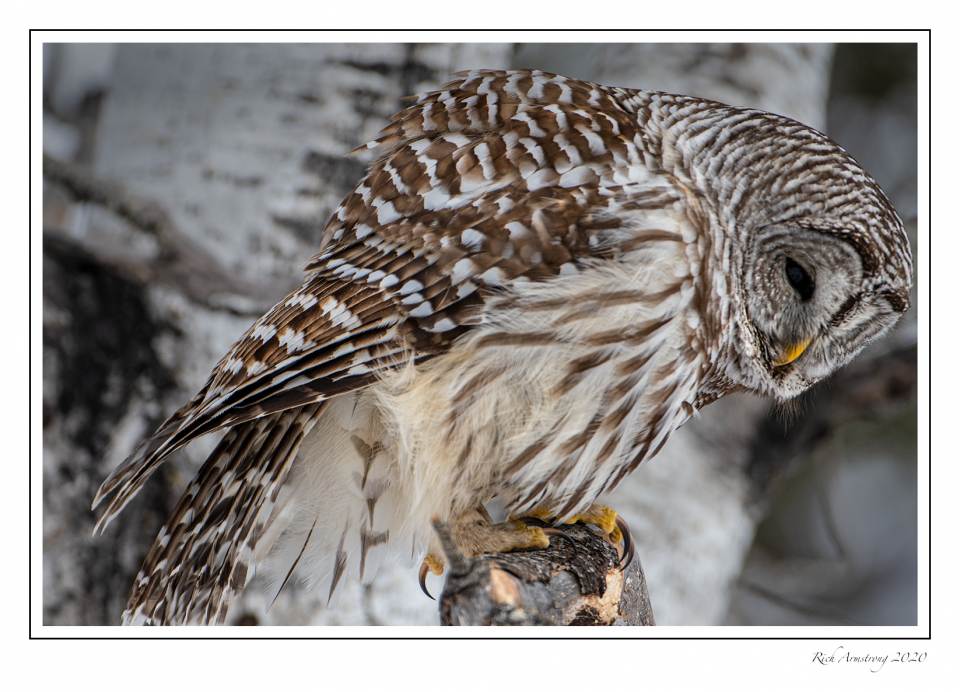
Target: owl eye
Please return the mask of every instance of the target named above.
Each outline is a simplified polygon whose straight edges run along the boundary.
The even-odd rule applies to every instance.
[[[814,280],[804,268],[790,257],[785,257],[785,274],[790,285],[799,295],[802,301],[808,301],[813,295],[815,288]]]

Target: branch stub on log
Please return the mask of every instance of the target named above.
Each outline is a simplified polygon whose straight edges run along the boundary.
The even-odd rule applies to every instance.
[[[577,524],[558,527],[547,549],[465,557],[457,550],[444,525],[434,524],[447,557],[448,572],[440,602],[441,625],[654,625],[654,618],[640,561],[637,557],[621,572],[617,550],[588,526]]]

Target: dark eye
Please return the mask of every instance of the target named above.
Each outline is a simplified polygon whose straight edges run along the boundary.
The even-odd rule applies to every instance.
[[[785,274],[790,285],[798,294],[802,301],[808,301],[813,295],[815,288],[815,284],[813,279],[807,271],[799,264],[791,258],[785,257]]]

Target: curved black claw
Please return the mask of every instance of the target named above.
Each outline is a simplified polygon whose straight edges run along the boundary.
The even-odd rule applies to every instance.
[[[419,575],[419,583],[420,587],[424,594],[432,600],[437,600],[430,593],[426,585],[426,579],[429,569],[428,564],[424,561],[420,566]]]
[[[625,571],[634,558],[635,552],[634,542],[628,525],[621,515],[618,514],[616,518],[616,525],[619,529],[623,538],[623,555],[619,564],[620,571]]]

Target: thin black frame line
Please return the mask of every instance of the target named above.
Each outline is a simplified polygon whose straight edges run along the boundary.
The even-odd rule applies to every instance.
[[[124,637],[102,636],[35,636],[33,632],[32,609],[32,485],[33,454],[30,445],[30,432],[32,428],[32,408],[33,384],[30,374],[32,370],[32,330],[28,328],[28,460],[28,640],[60,641],[65,640],[140,641],[229,640],[440,640],[574,640],[621,639],[625,640],[740,641],[932,641],[932,600],[933,587],[932,562],[932,416],[928,415],[928,615],[926,636],[893,637],[887,636],[865,637],[673,637],[659,636],[637,637],[521,637],[509,636],[467,637],[463,636],[361,637],[344,636],[288,637],[245,636],[219,637],[168,636],[162,637],[138,636]],[[927,34],[928,54],[928,196],[928,230],[932,228],[932,29],[826,29],[795,29],[790,32],[804,31],[833,32],[866,31],[892,32],[913,31]],[[32,204],[32,52],[34,31],[77,31],[70,29],[28,29],[28,219],[33,227]],[[928,414],[932,409],[932,229],[928,234],[928,365]],[[81,31],[133,32],[180,31],[213,33],[227,31],[249,33],[260,33],[264,31],[294,32],[311,30],[289,29],[129,29],[112,28],[100,30],[86,29]],[[32,248],[28,232],[28,291],[32,284]],[[658,32],[704,32],[709,30],[654,29]],[[745,29],[736,31],[767,32],[784,30]],[[28,299],[28,319],[32,326],[32,307]],[[449,31],[445,29],[429,29],[429,31]],[[614,31],[609,28],[590,31]],[[499,31],[503,30],[481,29],[481,31]],[[570,32],[579,30],[557,30],[561,32]]]
[[[30,447],[31,441],[33,401],[32,360],[32,329],[33,321],[31,296],[32,284],[32,235],[29,229],[27,234],[28,254],[28,371],[28,427],[27,431],[28,443],[28,601],[28,638],[33,640],[32,615],[33,596],[32,587],[32,467],[33,456]],[[27,106],[28,124],[28,216],[29,224],[28,228],[32,228],[32,202],[33,198],[32,181],[32,49],[32,29],[28,34],[28,102]]]
[[[866,636],[850,637],[828,636],[778,637],[745,636],[725,637],[695,636],[654,636],[642,637],[620,636],[557,636],[553,637],[537,636],[395,636],[276,636],[185,636],[181,637],[169,636],[160,637],[140,636],[121,637],[117,636],[46,636],[30,638],[41,640],[84,640],[127,641],[180,641],[189,640],[194,641],[211,640],[215,641],[278,640],[348,640],[365,641],[370,640],[393,641],[418,640],[435,640],[439,641],[458,640],[480,641],[489,640],[513,640],[517,641],[540,640],[617,641],[621,640],[630,641],[654,640],[661,641],[681,640],[698,641],[927,641],[932,638],[928,636],[907,636],[903,637],[885,636],[870,637]],[[438,625],[418,627],[443,627]],[[64,627],[86,627],[84,626],[60,626]],[[474,626],[482,629],[486,626]],[[726,627],[721,625],[713,627]],[[227,625],[232,628],[237,626]]]
[[[927,211],[928,227],[928,260],[927,264],[928,278],[928,400],[928,555],[928,621],[927,626],[928,638],[932,638],[932,595],[933,591],[932,562],[932,400],[932,226],[932,98],[932,31],[927,29],[928,55],[928,148],[928,207]]]
[[[233,29],[228,28],[214,29],[180,28],[146,29],[140,28],[129,29],[113,28],[94,29],[32,28],[28,32],[59,32],[134,33],[161,33],[165,32],[198,33],[314,33],[345,32],[368,33],[374,31],[382,33],[415,31],[412,29],[372,29],[368,28],[304,29],[277,28]],[[913,28],[830,29],[815,28],[795,29],[769,29],[748,28],[724,30],[751,33],[796,33],[800,32],[819,33],[849,33],[854,32],[891,33],[927,32],[929,37],[931,29]],[[717,33],[712,29],[685,29],[665,28],[637,29],[599,28],[597,29],[551,29],[552,33],[599,33],[614,32],[622,34],[631,32],[640,33]],[[457,31],[492,33],[521,33],[529,30],[523,29],[497,29],[483,28],[473,29],[451,28],[428,28],[415,30],[435,33]],[[869,41],[848,41],[847,43],[876,43]]]

